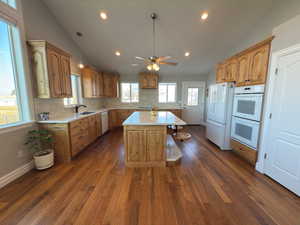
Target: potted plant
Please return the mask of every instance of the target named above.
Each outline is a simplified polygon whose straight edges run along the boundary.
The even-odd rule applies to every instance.
[[[47,130],[32,130],[28,132],[27,139],[25,145],[29,146],[29,150],[32,152],[36,169],[41,170],[43,170],[52,167],[54,164],[54,152],[52,148],[53,148],[53,139],[51,133]]]

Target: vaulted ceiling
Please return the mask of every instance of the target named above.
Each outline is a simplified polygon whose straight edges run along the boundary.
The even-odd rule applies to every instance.
[[[44,0],[44,2],[55,16],[59,22],[72,37],[88,58],[91,63],[100,69],[108,71],[117,71],[121,74],[135,74],[145,69],[144,65],[134,67],[130,64],[136,63],[135,56],[142,56],[146,57],[152,55],[152,22],[149,15],[155,11],[159,17],[157,24],[157,43],[158,55],[171,55],[180,64],[176,67],[163,66],[159,74],[164,75],[197,75],[206,74],[214,65],[218,61],[223,59],[237,43],[246,38],[255,25],[259,23],[271,9],[273,0],[147,0]],[[100,20],[99,13],[102,9],[108,13],[107,21]],[[205,22],[201,21],[200,16],[203,11],[208,11],[209,17]],[[83,34],[82,39],[76,36],[77,30]],[[122,53],[118,58],[114,53],[117,49]],[[190,57],[183,56],[186,51],[191,51]]]

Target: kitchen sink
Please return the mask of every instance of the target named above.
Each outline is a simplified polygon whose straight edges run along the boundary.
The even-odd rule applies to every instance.
[[[95,113],[96,112],[84,112],[80,113],[80,115],[87,115]]]

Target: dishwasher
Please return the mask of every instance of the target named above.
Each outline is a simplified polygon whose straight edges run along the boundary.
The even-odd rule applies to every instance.
[[[102,112],[101,115],[102,129],[102,134],[106,133],[108,130],[108,112]]]

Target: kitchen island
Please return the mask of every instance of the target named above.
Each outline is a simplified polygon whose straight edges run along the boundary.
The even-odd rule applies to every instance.
[[[182,126],[187,124],[182,120],[177,117],[172,113],[167,111],[159,111],[154,113],[149,111],[138,111],[133,113],[123,122],[124,132],[125,156],[125,160],[126,166],[131,167],[162,167],[166,166],[168,151],[170,154],[168,155],[174,155],[174,152],[170,152],[177,149],[174,145],[174,141],[169,139],[172,138],[167,135],[167,126],[171,125],[176,126]],[[170,149],[167,149],[169,145]]]

